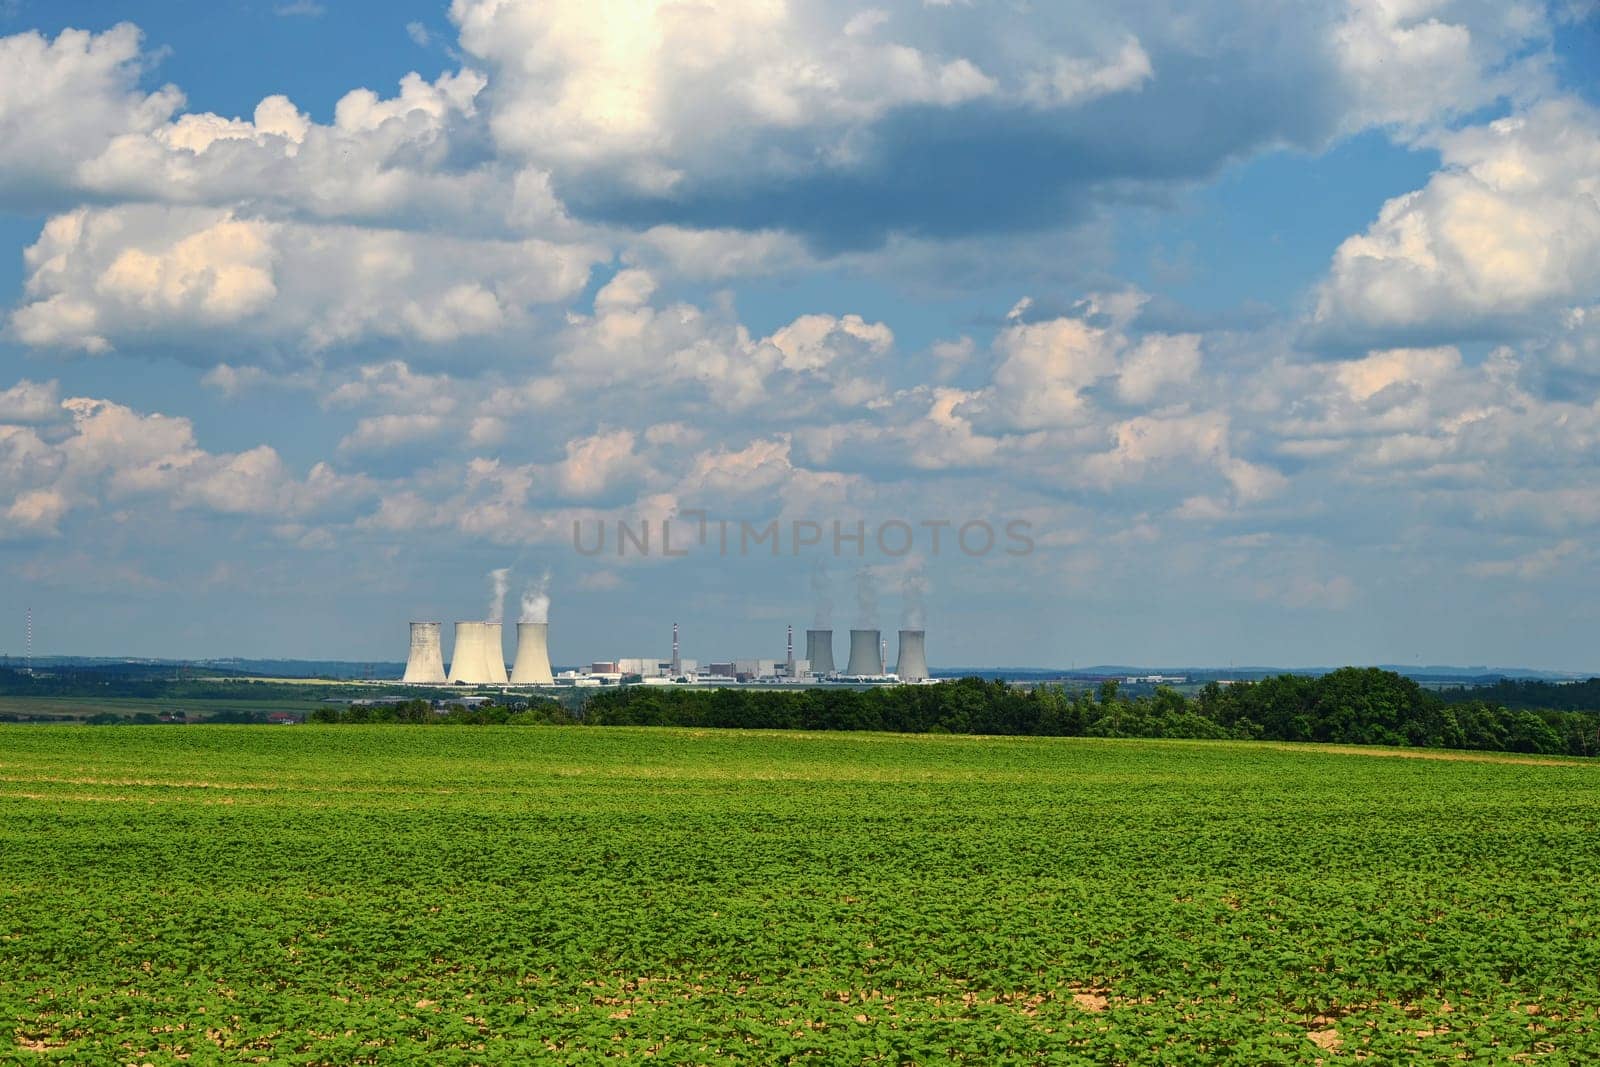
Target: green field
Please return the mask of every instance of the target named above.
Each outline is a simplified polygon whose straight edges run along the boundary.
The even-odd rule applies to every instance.
[[[1594,1062],[1600,1049],[1600,764],[1260,744],[562,728],[250,727],[120,728],[5,727],[0,741],[0,1062],[514,1063],[650,1056],[663,1062],[1299,1063],[1350,1061]]]

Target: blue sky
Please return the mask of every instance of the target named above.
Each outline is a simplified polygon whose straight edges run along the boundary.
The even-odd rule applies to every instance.
[[[1248,10],[1226,5],[792,1],[786,5],[541,2],[0,3],[0,7],[0,606],[0,652],[20,647],[22,606],[33,605],[40,650],[76,654],[398,659],[409,619],[474,619],[491,611],[489,572],[510,567],[509,620],[524,589],[548,583],[557,661],[663,653],[675,619],[691,657],[781,655],[784,626],[926,623],[933,665],[1487,663],[1597,671],[1593,535],[1600,513],[1600,34],[1592,5],[1371,0]],[[575,552],[571,529],[691,523],[700,514],[757,528],[905,523],[918,534],[908,552],[795,550],[637,558]],[[1028,553],[934,551],[927,534],[936,523],[1025,524]]]

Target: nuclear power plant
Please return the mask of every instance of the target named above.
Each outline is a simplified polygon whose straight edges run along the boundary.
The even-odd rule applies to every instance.
[[[875,629],[851,629],[850,634],[850,648],[848,661],[843,675],[853,677],[879,677],[885,675],[880,638],[880,631]]]
[[[412,622],[410,629],[410,648],[402,681],[408,684],[443,684],[446,680],[441,643],[441,625],[436,622]]]
[[[878,628],[851,629],[848,658],[843,671],[836,667],[831,628],[805,630],[805,659],[797,658],[793,625],[786,628],[783,659],[732,659],[703,662],[681,656],[679,623],[671,623],[671,658],[608,656],[556,673],[549,655],[548,576],[523,597],[522,620],[516,623],[516,648],[509,673],[503,647],[503,624],[497,620],[505,591],[505,569],[491,572],[496,589],[490,603],[491,620],[466,620],[455,623],[453,647],[448,662],[443,653],[440,622],[411,621],[410,646],[401,682],[410,685],[521,686],[531,687],[642,684],[740,685],[747,684],[811,685],[833,683],[860,685],[931,682],[926,656],[924,629],[900,629],[899,654],[894,673],[886,672],[887,647]],[[920,618],[920,610],[905,617]]]
[[[926,680],[929,676],[925,652],[925,632],[919,629],[915,630],[901,629],[899,633],[899,650],[895,673],[901,681],[909,682]]]
[[[522,685],[552,685],[554,681],[548,653],[548,623],[517,623],[517,648],[510,680],[511,684]]]
[[[885,670],[885,645],[878,629],[851,629],[848,661],[842,671],[835,666],[831,629],[806,630],[806,659],[796,658],[792,626],[788,628],[784,659],[733,659],[703,663],[680,656],[678,624],[672,624],[672,658],[620,657],[593,661],[586,666],[556,673],[549,658],[549,624],[542,621],[516,623],[516,652],[508,674],[503,649],[503,624],[485,621],[458,621],[447,673],[441,643],[441,623],[416,620],[410,624],[410,649],[401,682],[411,685],[522,686],[588,686],[624,683],[629,680],[644,684],[685,683],[707,685],[766,683],[805,685],[837,681],[856,685],[930,682],[923,629],[899,630],[899,657],[893,674]]]

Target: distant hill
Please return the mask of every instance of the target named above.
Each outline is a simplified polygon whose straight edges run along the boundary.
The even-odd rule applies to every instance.
[[[405,664],[401,662],[310,661],[290,660],[230,658],[198,661],[198,665],[236,674],[246,674],[254,676],[294,678],[315,678],[397,680],[403,676]]]
[[[1087,680],[1181,674],[1198,683],[1214,679],[1257,679],[1287,675],[1320,677],[1341,668],[1324,666],[1286,668],[1254,665],[1226,667],[1210,666],[1161,666],[1118,664],[1097,664],[1083,667],[935,667],[931,673],[937,677],[977,677],[1035,681],[1061,678]],[[1505,667],[1383,664],[1376,667],[1426,684],[1489,685],[1509,679],[1525,679],[1564,683],[1587,677],[1580,673],[1544,671],[1517,667]]]
[[[193,660],[97,657],[37,656],[31,661],[36,670],[69,670],[130,679],[226,677],[237,676],[296,679],[321,678],[340,680],[399,680],[404,672],[403,662],[315,661],[239,657]],[[1182,675],[1199,684],[1212,679],[1257,679],[1287,675],[1318,677],[1331,673],[1338,667],[1196,666],[1101,664],[1079,667],[997,666],[946,666],[935,664],[932,674],[939,678],[976,677],[1022,681],[1069,679],[1086,681],[1154,675]],[[1413,679],[1424,685],[1490,686],[1507,681],[1534,681],[1568,683],[1588,677],[1584,674],[1506,667],[1430,665],[1377,665],[1382,669]],[[19,669],[24,665],[20,657],[0,657],[0,668]]]
[[[108,677],[131,678],[216,677],[245,676],[259,677],[398,680],[403,674],[405,664],[397,662],[319,661],[235,658],[191,660],[98,657],[36,656],[31,660],[35,671],[70,671],[76,674],[97,673]],[[21,669],[24,661],[19,657],[0,658],[0,668]]]

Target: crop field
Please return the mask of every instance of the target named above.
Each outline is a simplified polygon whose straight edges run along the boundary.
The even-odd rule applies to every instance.
[[[1600,765],[1568,761],[1258,744],[577,728],[236,727],[106,728],[0,727],[0,1063],[589,1063],[613,1056],[681,1063],[1082,1063],[1595,1062],[1600,1043]]]

